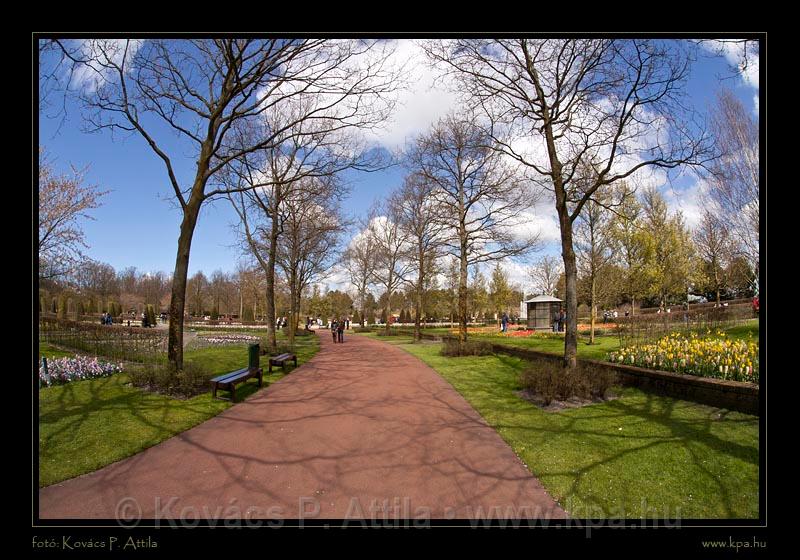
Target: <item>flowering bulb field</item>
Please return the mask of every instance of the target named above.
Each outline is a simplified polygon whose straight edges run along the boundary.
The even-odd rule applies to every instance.
[[[712,337],[710,331],[704,337],[693,333],[688,336],[676,333],[664,337],[652,344],[632,345],[610,353],[608,357],[610,361],[647,368],[721,379],[759,383],[759,348],[757,343],[751,341],[730,339],[725,333],[719,331]]]
[[[72,358],[61,358],[47,361],[47,371],[49,375],[45,375],[44,368],[40,362],[39,377],[43,386],[61,385],[69,382],[106,377],[122,371],[122,365],[114,363],[100,361],[96,358],[92,358],[76,356]]]

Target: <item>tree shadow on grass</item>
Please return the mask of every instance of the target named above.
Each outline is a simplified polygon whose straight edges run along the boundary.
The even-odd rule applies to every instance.
[[[616,514],[610,496],[598,496],[591,483],[594,476],[607,477],[608,469],[618,468],[639,454],[647,454],[663,446],[679,446],[689,457],[698,476],[707,479],[698,486],[714,487],[705,494],[713,497],[726,517],[743,517],[740,504],[735,504],[734,495],[737,489],[724,477],[713,458],[724,458],[759,467],[758,445],[739,440],[726,427],[754,427],[757,432],[758,419],[706,406],[641,392],[622,391],[622,398],[553,414],[544,412],[513,393],[520,386],[517,377],[525,361],[512,356],[496,355],[498,368],[484,376],[463,375],[454,370],[451,381],[478,410],[512,447],[524,446],[530,449],[553,444],[553,438],[567,438],[565,445],[588,445],[589,456],[597,454],[597,458],[567,469],[549,469],[546,465],[530,465],[535,475],[547,478],[564,476],[571,481],[560,497],[583,507],[590,506],[608,516]],[[658,453],[674,453],[671,449]]]
[[[258,387],[257,379],[251,379],[236,387],[236,402],[212,401],[210,383],[208,390],[192,398],[182,399],[146,391],[131,385],[117,375],[91,380],[74,382],[41,390],[57,392],[56,396],[49,395],[40,401],[39,414],[40,436],[40,479],[49,484],[92,471],[151,447],[220,413],[234,404],[241,403],[286,376],[279,370],[270,374],[264,373],[262,389]],[[85,451],[88,444],[94,453],[100,451],[96,441],[77,441],[84,429],[92,429],[91,422],[104,418],[124,425],[125,440],[108,441],[108,450],[95,461],[87,460]],[[48,459],[58,457],[58,462],[81,466],[63,476],[43,476],[42,469]],[[316,348],[311,344],[298,353],[298,368],[315,354]],[[97,426],[99,438],[107,426]],[[292,365],[286,367],[286,375],[296,368]],[[131,433],[140,434],[138,438],[130,438]],[[209,374],[209,379],[220,373]]]

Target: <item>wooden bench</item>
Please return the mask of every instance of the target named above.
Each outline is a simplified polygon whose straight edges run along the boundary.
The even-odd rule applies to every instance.
[[[259,358],[260,348],[260,344],[250,344],[248,347],[248,367],[225,374],[214,378],[210,380],[213,388],[212,398],[217,398],[224,399],[216,396],[219,388],[231,391],[231,398],[226,400],[235,401],[235,388],[237,383],[244,382],[253,377],[257,377],[259,387],[263,387],[263,371],[261,367]]]
[[[253,377],[257,377],[259,387],[263,386],[263,371],[261,367],[253,368],[248,367],[219,376],[211,380],[213,388],[213,398],[235,402],[235,390],[236,384],[246,381]],[[217,397],[217,389],[229,390],[231,394],[231,399],[226,399],[222,397]]]
[[[285,366],[287,361],[293,361],[296,368],[297,364],[297,359],[296,355],[288,353],[284,353],[277,356],[271,357],[269,359],[269,367],[268,372],[272,373],[272,365],[281,366],[285,373]]]

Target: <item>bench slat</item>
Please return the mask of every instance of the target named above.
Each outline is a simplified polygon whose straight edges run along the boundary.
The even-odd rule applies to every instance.
[[[254,375],[248,371],[243,372],[238,374],[234,376],[231,376],[218,383],[224,384],[227,383],[234,383],[244,379],[248,379]]]
[[[295,355],[291,354],[283,354],[278,356],[272,357],[271,356],[270,361],[274,363],[287,361],[295,359]]]
[[[227,382],[249,372],[249,368],[242,368],[244,369],[237,370],[233,372],[227,373],[212,379],[210,381],[220,383]]]

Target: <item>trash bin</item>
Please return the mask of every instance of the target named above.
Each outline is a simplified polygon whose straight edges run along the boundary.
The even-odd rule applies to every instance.
[[[260,346],[259,342],[254,344],[250,344],[248,348],[249,363],[248,367],[251,369],[255,369],[259,368],[260,352]]]

